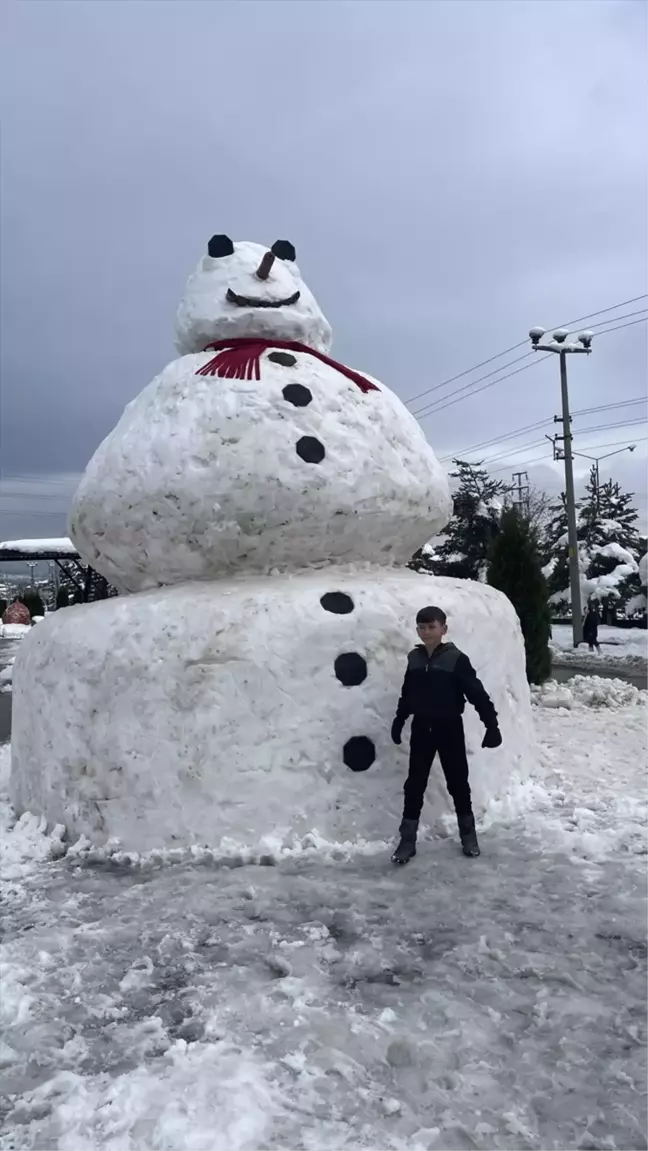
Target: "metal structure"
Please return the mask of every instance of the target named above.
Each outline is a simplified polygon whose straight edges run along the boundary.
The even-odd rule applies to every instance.
[[[105,578],[88,565],[83,562],[79,554],[71,548],[52,546],[51,541],[43,541],[43,548],[36,547],[39,541],[33,540],[28,548],[21,548],[18,544],[12,547],[12,543],[0,543],[0,562],[22,562],[31,568],[33,585],[33,564],[42,561],[53,563],[76,590],[82,603],[108,598],[117,594]]]
[[[577,647],[583,641],[582,626],[582,610],[575,495],[573,468],[571,421],[569,409],[567,370],[567,354],[590,354],[593,335],[589,330],[579,333],[575,343],[567,343],[569,332],[564,329],[557,329],[549,342],[541,343],[546,331],[540,327],[530,329],[529,334],[534,351],[555,353],[559,355],[562,409],[562,415],[554,417],[555,422],[562,422],[562,436],[554,437],[563,443],[565,470],[565,487],[568,530],[570,582],[572,618],[573,646]]]
[[[512,491],[514,505],[528,516],[530,508],[530,487],[527,471],[520,471],[512,473],[513,486]]]

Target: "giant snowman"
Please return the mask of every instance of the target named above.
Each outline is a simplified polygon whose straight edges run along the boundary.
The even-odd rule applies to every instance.
[[[392,836],[400,816],[407,755],[389,737],[417,609],[434,602],[447,612],[451,638],[467,651],[495,701],[504,741],[499,751],[481,751],[481,726],[469,707],[466,727],[476,811],[528,769],[532,743],[523,643],[515,613],[505,597],[483,584],[418,575],[404,566],[415,551],[446,524],[452,507],[444,474],[415,419],[384,384],[330,359],[331,328],[299,273],[292,244],[279,240],[272,248],[215,235],[188,283],[176,317],[178,356],[133,400],[89,464],[73,503],[69,532],[83,558],[125,594],[52,614],[25,640],[15,664],[12,790],[17,810],[37,812],[96,843],[117,838],[126,849],[292,843],[312,832],[332,842]],[[423,820],[432,823],[451,807],[439,771],[433,770]]]

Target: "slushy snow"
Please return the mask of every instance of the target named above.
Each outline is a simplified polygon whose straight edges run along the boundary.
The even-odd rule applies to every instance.
[[[644,1148],[646,1143],[646,786],[646,696],[625,683],[569,681],[570,707],[541,706],[556,684],[535,691],[534,715],[540,754],[531,779],[511,784],[489,803],[479,828],[482,859],[464,860],[455,836],[423,834],[417,858],[404,870],[389,865],[391,842],[312,844],[288,851],[277,846],[254,864],[227,853],[169,851],[137,855],[80,845],[67,851],[61,832],[26,814],[16,824],[6,804],[1,808],[5,934],[2,950],[2,1083],[6,1106],[0,1148],[135,1151],[380,1148],[413,1151],[457,1149]],[[397,755],[392,770],[403,778]]]

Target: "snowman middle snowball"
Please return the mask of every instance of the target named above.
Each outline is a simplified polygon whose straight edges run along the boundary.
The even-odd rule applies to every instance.
[[[330,344],[330,327],[300,275],[292,245],[282,240],[271,248],[216,235],[188,284],[176,318],[176,345],[185,355],[169,364],[127,408],[118,424],[92,458],[73,503],[69,532],[82,556],[121,590],[134,592],[161,585],[276,569],[287,571],[333,562],[406,563],[422,542],[442,529],[452,508],[446,478],[418,424],[395,394],[363,373],[361,382],[323,354]],[[238,355],[246,340],[260,340],[252,370],[217,367],[211,343],[227,341]],[[220,378],[224,375],[248,375],[254,378]],[[423,381],[412,380],[412,391]]]

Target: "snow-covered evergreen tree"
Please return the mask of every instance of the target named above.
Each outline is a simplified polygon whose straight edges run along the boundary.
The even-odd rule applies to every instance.
[[[636,598],[641,592],[637,561],[641,553],[640,540],[636,526],[638,515],[632,503],[633,494],[622,492],[619,484],[611,480],[601,485],[597,483],[596,469],[592,468],[583,501],[577,505],[577,527],[583,607],[590,599],[599,602],[604,620],[610,622],[618,610],[636,610],[640,605]],[[548,529],[546,563],[543,571],[548,581],[552,605],[559,614],[568,613],[570,604],[567,520],[564,492]]]
[[[459,481],[453,499],[453,516],[439,541],[435,542],[432,552],[422,549],[413,557],[410,566],[419,571],[428,571],[432,574],[477,580],[484,580],[490,545],[497,534],[508,486],[501,481],[492,479],[481,465],[455,459],[455,471],[450,472],[450,477]]]
[[[542,571],[547,581],[550,599],[555,615],[568,615],[570,611],[570,583],[567,508],[565,493],[561,493],[559,503],[554,505],[552,515],[547,526],[544,538],[543,558],[545,562]],[[577,517],[581,510],[577,504]]]
[[[625,610],[630,600],[642,592],[638,573],[639,535],[636,526],[638,514],[632,503],[633,494],[622,492],[619,483],[610,480],[601,485],[597,483],[596,470],[593,466],[588,483],[586,503],[583,510],[581,530],[586,562],[584,574],[584,592],[588,599],[596,599],[601,605],[604,619],[611,623],[617,610]]]

